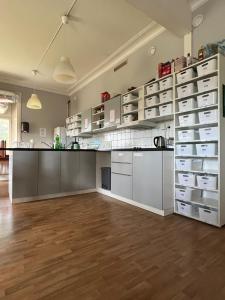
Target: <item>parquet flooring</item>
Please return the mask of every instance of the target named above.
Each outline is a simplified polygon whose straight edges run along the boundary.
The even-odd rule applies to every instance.
[[[86,195],[22,204],[0,208],[0,300],[102,300],[140,300],[144,299],[163,300],[186,300],[190,299],[199,300],[225,300],[225,229],[219,229],[176,215],[162,217],[96,193]]]

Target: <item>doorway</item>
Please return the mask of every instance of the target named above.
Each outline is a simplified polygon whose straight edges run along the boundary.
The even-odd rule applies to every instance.
[[[7,152],[1,150],[0,155],[0,207],[4,206],[8,206],[9,202],[8,188],[9,174],[9,157]],[[6,145],[6,146],[10,144],[11,134],[11,118],[7,117],[0,117],[0,137],[1,145]]]

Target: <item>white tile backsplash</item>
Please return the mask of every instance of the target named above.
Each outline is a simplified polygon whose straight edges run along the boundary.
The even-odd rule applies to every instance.
[[[85,148],[94,147],[95,145],[99,145],[99,148],[103,149],[114,148],[112,149],[119,148],[146,147],[154,147],[153,142],[154,137],[161,135],[167,138],[174,138],[174,127],[173,120],[169,122],[165,122],[158,124],[156,128],[150,129],[137,130],[135,129],[129,129],[117,130],[105,133],[95,135],[91,138],[81,138],[79,139],[81,147]]]

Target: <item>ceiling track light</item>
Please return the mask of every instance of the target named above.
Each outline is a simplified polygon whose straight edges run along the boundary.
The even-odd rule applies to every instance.
[[[53,73],[53,79],[58,82],[66,84],[68,84],[72,83],[77,79],[75,71],[71,63],[69,58],[64,56],[61,56],[60,60],[55,69]],[[37,66],[35,70],[31,71],[33,72],[37,72],[33,75],[36,75],[40,66],[45,58],[49,50],[52,46],[54,42],[59,34],[63,26],[69,23],[69,16],[73,8],[78,1],[79,0],[74,0],[71,6],[65,15],[61,16],[61,22],[48,45],[43,53]]]

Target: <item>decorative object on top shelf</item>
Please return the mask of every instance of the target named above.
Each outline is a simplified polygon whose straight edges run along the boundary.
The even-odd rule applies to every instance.
[[[101,102],[103,103],[107,101],[111,98],[110,94],[106,91],[104,92],[102,92],[101,95]]]

